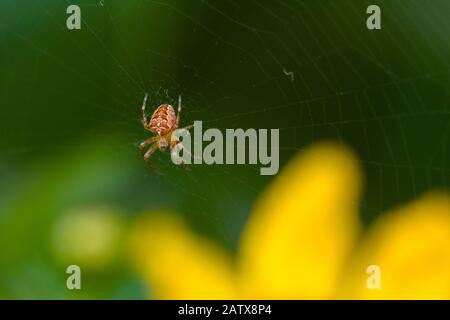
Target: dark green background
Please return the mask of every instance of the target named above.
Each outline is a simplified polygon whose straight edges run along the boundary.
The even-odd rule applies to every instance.
[[[162,103],[174,103],[180,93],[184,102],[182,124],[202,119],[205,127],[230,128],[280,128],[281,165],[285,164],[293,155],[313,143],[326,139],[344,143],[357,151],[365,176],[364,198],[361,203],[361,217],[367,224],[386,209],[401,204],[431,189],[449,187],[449,126],[450,2],[443,0],[424,1],[398,0],[381,1],[337,0],[302,1],[290,0],[264,1],[143,1],[91,1],[2,1],[0,5],[0,297],[27,298],[66,298],[64,270],[55,264],[49,250],[49,235],[58,214],[68,208],[89,204],[107,204],[118,208],[130,217],[148,209],[171,208],[184,215],[196,230],[234,250],[243,226],[255,200],[272,178],[259,176],[259,166],[191,166],[189,172],[173,167],[167,154],[156,153],[152,159],[163,175],[155,175],[144,165],[137,146],[148,134],[141,126],[140,109],[145,91],[149,93],[149,110]],[[96,286],[85,290],[82,297],[103,298],[143,298],[143,285],[124,265],[95,275]],[[366,9],[369,4],[379,4],[382,10],[382,31],[369,31],[366,27]],[[82,14],[82,30],[68,31],[65,24],[68,4],[79,4]],[[294,82],[282,70],[294,72]]]

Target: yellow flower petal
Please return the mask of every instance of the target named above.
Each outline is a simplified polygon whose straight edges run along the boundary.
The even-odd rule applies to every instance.
[[[351,272],[352,284],[349,291],[355,293],[354,298],[371,299],[450,299],[450,196],[441,194],[430,194],[409,204],[383,216],[372,228],[360,249],[360,253]],[[369,289],[366,284],[369,276],[366,272],[368,265],[377,265],[380,269],[380,289]]]
[[[240,251],[241,273],[240,278],[243,288],[245,298],[332,298],[335,284],[347,256],[351,249],[359,227],[357,218],[358,200],[360,189],[360,177],[357,162],[350,151],[340,146],[323,143],[315,146],[294,159],[283,171],[258,202],[243,235]]]
[[[191,232],[181,219],[170,213],[162,212],[162,213],[145,216],[137,221],[131,237],[131,249],[136,267],[150,286],[152,291],[152,297],[159,299],[230,299],[236,297],[234,292],[231,258],[227,252],[207,240]]]

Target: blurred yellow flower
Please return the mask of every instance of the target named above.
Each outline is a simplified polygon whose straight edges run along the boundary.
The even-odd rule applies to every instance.
[[[383,215],[362,235],[358,217],[358,206],[361,187],[359,170],[357,161],[351,152],[342,146],[324,143],[313,147],[294,158],[258,201],[243,232],[237,256],[234,260],[230,253],[207,239],[193,233],[177,215],[164,211],[143,216],[135,223],[131,237],[132,258],[140,273],[152,288],[153,297],[160,299],[364,299],[450,298],[450,197],[445,194],[428,194],[403,207]],[[378,267],[380,287],[374,288],[368,285],[370,265]]]

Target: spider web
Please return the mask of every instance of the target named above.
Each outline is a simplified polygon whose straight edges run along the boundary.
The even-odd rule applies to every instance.
[[[386,209],[416,197],[425,191],[449,186],[448,143],[450,120],[448,101],[449,46],[446,40],[449,24],[446,14],[450,8],[448,1],[377,1],[382,10],[382,31],[369,31],[366,27],[366,8],[373,3],[366,1],[297,0],[253,1],[159,1],[145,0],[115,1],[76,1],[82,12],[82,30],[71,32],[65,26],[65,9],[73,1],[61,1],[56,5],[40,0],[30,5],[16,20],[5,15],[1,24],[2,37],[12,37],[16,45],[30,50],[33,61],[27,77],[21,80],[13,79],[12,86],[24,86],[29,94],[18,99],[17,105],[29,104],[35,99],[45,98],[64,107],[60,114],[43,113],[39,115],[23,112],[20,117],[31,129],[22,129],[23,143],[15,146],[4,144],[2,151],[5,155],[27,157],[40,152],[25,141],[36,139],[46,141],[53,152],[61,152],[92,140],[106,140],[104,148],[126,154],[134,161],[141,161],[137,145],[148,136],[141,125],[140,110],[144,94],[149,93],[148,111],[162,103],[176,104],[179,94],[183,100],[181,126],[202,119],[205,128],[280,128],[280,168],[295,154],[316,141],[334,140],[350,146],[358,154],[365,177],[364,197],[361,203],[362,218],[367,223]],[[235,248],[240,231],[253,204],[272,178],[259,176],[259,165],[227,166],[191,166],[186,172],[172,165],[168,156],[157,152],[151,159],[162,175],[155,175],[142,164],[132,184],[140,186],[141,192],[130,196],[140,209],[147,207],[168,207],[186,215],[199,230],[217,238],[230,248]],[[51,128],[37,128],[33,118],[51,117],[57,123]],[[51,78],[57,85],[38,86],[39,78],[52,65]],[[31,25],[23,22],[32,12],[40,13]],[[48,30],[52,30],[52,38],[45,41],[40,37]],[[88,111],[74,112],[79,105],[89,106]],[[75,136],[72,132],[80,126],[85,129]],[[14,105],[11,98],[3,98],[5,104]],[[61,117],[69,119],[63,124],[58,122]],[[5,132],[5,137],[18,133]]]

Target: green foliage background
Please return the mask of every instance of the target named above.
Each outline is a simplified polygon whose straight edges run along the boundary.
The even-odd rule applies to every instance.
[[[449,81],[450,43],[448,39],[450,3],[444,0],[425,1],[411,0],[375,1],[382,9],[382,31],[370,31],[365,27],[367,6],[373,2],[355,0],[203,1],[186,0],[152,1],[141,0],[87,1],[4,1],[0,2],[0,298],[144,298],[146,289],[127,264],[126,252],[118,262],[86,275],[82,292],[69,292],[65,287],[65,267],[59,263],[52,249],[52,233],[58,220],[68,209],[88,205],[107,205],[121,212],[127,221],[147,210],[167,208],[183,214],[196,230],[234,250],[241,230],[254,202],[273,177],[261,177],[256,166],[193,166],[186,172],[171,165],[168,155],[155,154],[154,163],[165,175],[155,176],[143,163],[136,145],[147,136],[140,123],[140,106],[145,92],[149,92],[151,106],[174,101],[182,93],[184,103],[183,124],[202,119],[209,128],[281,128],[281,167],[295,154],[312,143],[325,139],[339,141],[353,148],[360,158],[365,177],[365,190],[361,205],[361,218],[367,224],[386,209],[398,205],[431,189],[449,187]],[[82,11],[82,30],[69,32],[65,25],[68,4],[78,4]],[[293,82],[282,70],[295,72]]]

